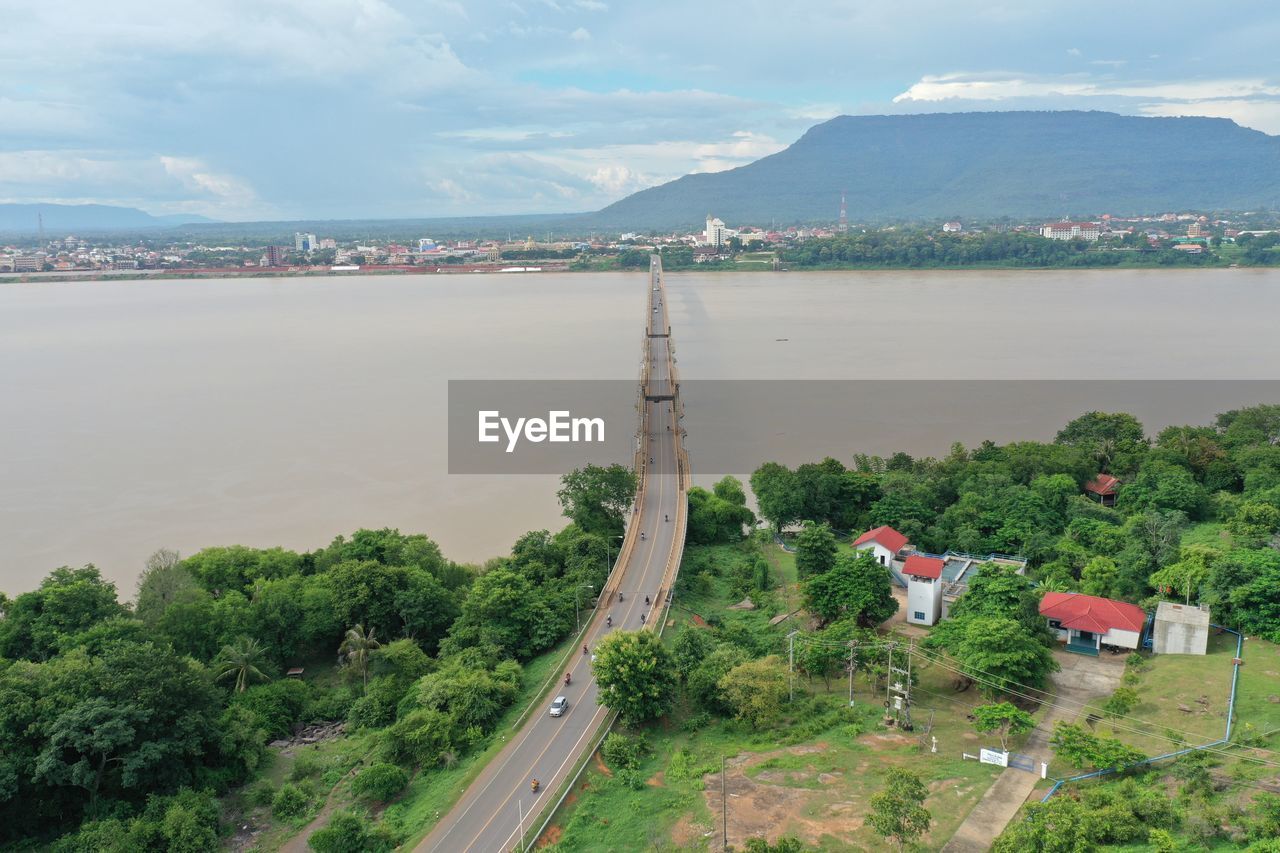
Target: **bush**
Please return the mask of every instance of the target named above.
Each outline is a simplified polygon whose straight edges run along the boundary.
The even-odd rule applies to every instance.
[[[291,733],[295,725],[304,721],[304,711],[311,700],[311,689],[305,682],[295,679],[282,679],[268,684],[251,686],[233,699],[233,704],[244,707],[253,712],[261,722],[269,737],[286,737]]]
[[[409,783],[409,773],[394,764],[380,763],[372,765],[360,772],[353,781],[351,786],[352,792],[358,796],[377,801],[385,802],[393,798]]]
[[[1134,652],[1126,657],[1126,666],[1134,670],[1141,670],[1145,668],[1147,661],[1139,652]]]
[[[306,812],[309,805],[308,797],[302,788],[292,783],[286,783],[280,787],[272,800],[272,813],[277,819],[290,820],[302,816]]]
[[[637,769],[648,749],[647,745],[642,738],[628,736],[616,732],[608,735],[602,747],[602,752],[607,764],[615,770]]]
[[[311,777],[320,775],[325,768],[324,758],[315,750],[307,750],[299,753],[291,770],[290,779],[295,782]]]
[[[367,820],[360,815],[350,811],[341,811],[334,814],[326,826],[312,834],[309,840],[309,847],[319,853],[386,853],[394,848],[396,841],[383,831],[372,830]]]
[[[246,788],[245,799],[251,806],[262,807],[270,806],[277,790],[269,779],[261,779]]]

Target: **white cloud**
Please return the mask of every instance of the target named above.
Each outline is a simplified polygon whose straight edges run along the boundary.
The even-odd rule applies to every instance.
[[[1181,103],[1168,102],[1142,105],[1139,109],[1143,114],[1155,116],[1204,116],[1230,119],[1241,125],[1274,135],[1280,135],[1280,101],[1252,100],[1217,100]]]
[[[1112,96],[1190,100],[1260,96],[1280,96],[1280,87],[1262,78],[1193,80],[1167,82],[1124,82],[1094,79],[1084,74],[1044,77],[999,71],[975,73],[956,73],[934,76],[926,76],[892,99],[894,103],[910,101],[983,100],[1003,100],[1017,98],[1055,96]]]
[[[588,30],[582,27],[578,27],[570,33],[570,38],[575,41],[583,42],[591,40],[591,35]]]

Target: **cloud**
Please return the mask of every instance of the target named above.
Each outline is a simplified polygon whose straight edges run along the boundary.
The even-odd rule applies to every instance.
[[[1185,80],[1167,82],[1098,80],[1083,74],[1041,77],[1013,72],[994,71],[977,73],[954,73],[936,76],[926,76],[892,99],[894,103],[908,101],[989,100],[1052,96],[1110,96],[1191,100],[1261,96],[1280,96],[1280,86],[1261,78],[1235,79]]]
[[[582,42],[588,41],[591,39],[591,35],[584,27],[579,27],[572,31],[569,36],[571,40]]]

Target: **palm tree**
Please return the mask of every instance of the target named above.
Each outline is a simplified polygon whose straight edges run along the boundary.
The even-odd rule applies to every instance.
[[[358,624],[346,632],[345,638],[339,649],[339,654],[345,656],[348,663],[355,666],[361,673],[364,686],[367,690],[368,669],[371,653],[380,648],[380,644],[375,638],[375,631],[371,628],[366,632],[362,625]]]
[[[213,662],[216,679],[220,680],[235,675],[235,693],[244,692],[250,680],[266,681],[270,679],[259,667],[265,664],[266,647],[253,638],[243,636],[231,644],[224,645]]]

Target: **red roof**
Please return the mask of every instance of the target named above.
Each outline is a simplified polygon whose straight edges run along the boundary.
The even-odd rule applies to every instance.
[[[1115,494],[1117,489],[1121,482],[1114,477],[1106,474],[1099,474],[1096,478],[1085,485],[1086,491],[1100,495],[1110,495]]]
[[[940,578],[944,563],[942,559],[913,554],[907,557],[902,572],[906,575],[936,579]]]
[[[1135,605],[1110,599],[1077,593],[1048,592],[1040,602],[1039,613],[1047,618],[1057,620],[1063,627],[1103,634],[1113,628],[1141,633],[1147,614]]]
[[[908,543],[907,537],[889,526],[885,525],[869,530],[856,539],[853,544],[854,549],[869,543],[876,543],[896,554]]]

